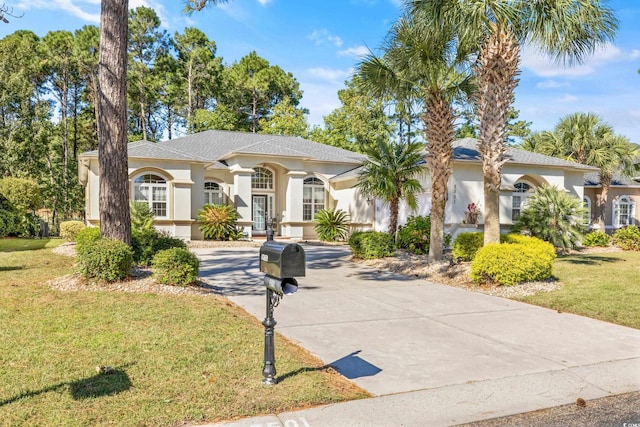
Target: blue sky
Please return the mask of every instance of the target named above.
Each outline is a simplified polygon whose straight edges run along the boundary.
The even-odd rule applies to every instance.
[[[336,94],[368,48],[377,51],[391,24],[401,13],[401,0],[236,0],[189,15],[182,14],[183,3],[179,0],[130,0],[130,7],[147,6],[154,8],[162,20],[163,28],[172,34],[189,26],[198,27],[217,43],[218,53],[229,65],[254,50],[273,65],[277,65],[297,78],[304,93],[301,105],[311,110],[308,119],[311,124],[322,124],[322,117],[340,105]],[[534,130],[552,129],[562,116],[576,112],[596,112],[619,133],[628,137],[634,142],[640,143],[640,47],[640,3],[636,0],[611,0],[608,4],[615,10],[621,22],[616,40],[591,56],[580,66],[566,68],[555,64],[528,48],[522,53],[520,83],[517,89],[515,106],[520,110],[520,117],[531,122]],[[100,0],[5,0],[4,4],[14,8],[14,14],[25,14],[21,19],[11,18],[9,24],[0,24],[0,38],[19,29],[28,29],[43,37],[50,30],[75,30],[86,24],[99,24]]]

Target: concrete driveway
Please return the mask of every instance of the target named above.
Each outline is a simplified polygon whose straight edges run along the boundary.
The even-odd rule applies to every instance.
[[[303,245],[307,255],[307,276],[299,279],[299,292],[284,298],[275,311],[278,332],[299,344],[366,390],[383,397],[279,415],[279,420],[303,416],[310,425],[386,425],[372,420],[408,425],[450,425],[524,412],[575,402],[578,397],[589,399],[640,390],[640,331],[582,317],[381,271],[347,261],[349,247]],[[265,300],[262,275],[258,270],[259,248],[195,249],[201,260],[201,275],[213,281],[226,296],[260,320],[265,318]]]

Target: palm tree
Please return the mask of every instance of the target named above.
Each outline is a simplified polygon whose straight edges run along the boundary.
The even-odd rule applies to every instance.
[[[615,134],[611,126],[602,122],[598,115],[591,113],[574,113],[561,119],[552,132],[547,131],[531,136],[537,142],[533,143],[526,139],[523,143],[523,147],[532,148],[532,151],[577,162],[598,168],[601,187],[601,191],[596,200],[597,223],[601,230],[604,230],[605,211],[610,187],[615,173],[620,172],[624,175],[631,177],[637,172],[635,163],[640,153],[639,149],[626,138]]]
[[[446,27],[432,28],[426,27],[423,23],[408,16],[397,21],[390,33],[383,58],[370,55],[358,66],[358,74],[365,87],[378,95],[387,94],[404,101],[408,98],[406,87],[413,87],[418,92],[417,96],[423,107],[422,117],[427,143],[426,161],[431,175],[431,197],[432,201],[429,257],[435,260],[441,260],[443,255],[445,210],[448,192],[448,181],[451,174],[452,143],[455,135],[454,122],[456,118],[452,104],[455,99],[463,96],[464,91],[470,91],[469,74],[460,69],[464,61],[461,48],[455,55],[452,33]]]
[[[395,236],[397,228],[399,205],[401,200],[405,199],[409,207],[414,210],[417,208],[416,194],[422,190],[422,186],[417,178],[425,171],[419,163],[421,159],[422,144],[413,142],[405,143],[396,143],[386,139],[379,139],[376,145],[367,146],[365,153],[368,157],[359,173],[357,187],[362,195],[378,198],[390,207],[390,216],[389,233]]]
[[[617,26],[617,20],[612,10],[597,0],[500,0],[409,0],[410,11],[432,25],[439,25],[443,22],[453,24],[463,44],[469,43],[477,45],[476,73],[478,89],[474,97],[474,102],[480,123],[479,130],[479,150],[482,156],[484,178],[485,244],[499,242],[500,223],[499,214],[499,200],[501,181],[501,169],[504,162],[503,155],[506,149],[506,126],[509,108],[514,98],[514,90],[518,83],[519,57],[522,45],[531,45],[556,60],[571,64],[579,62],[598,47],[613,39]]]

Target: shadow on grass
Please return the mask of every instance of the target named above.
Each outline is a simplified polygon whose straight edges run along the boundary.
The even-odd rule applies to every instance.
[[[604,256],[596,255],[587,255],[577,256],[571,255],[559,258],[559,260],[573,264],[582,265],[597,265],[603,263],[608,263],[624,261],[622,259],[615,257]]]
[[[79,400],[91,398],[96,398],[104,396],[113,395],[128,390],[132,385],[127,373],[123,369],[129,365],[118,368],[114,368],[107,371],[99,373],[91,377],[69,382],[63,382],[37,390],[26,391],[14,396],[0,401],[0,407],[13,403],[24,398],[34,397],[46,393],[68,387],[71,394],[74,400]]]
[[[25,268],[22,266],[0,266],[0,272],[9,271],[21,270]]]

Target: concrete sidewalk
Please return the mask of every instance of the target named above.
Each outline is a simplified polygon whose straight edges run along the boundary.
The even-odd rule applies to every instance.
[[[304,245],[307,256],[307,277],[299,279],[300,289],[296,294],[285,297],[276,310],[277,331],[305,348],[325,362],[331,364],[343,375],[378,397],[240,421],[223,425],[246,426],[317,426],[452,425],[573,403],[579,396],[586,400],[640,390],[640,331],[586,318],[393,274],[345,261],[349,247]],[[258,269],[258,248],[220,248],[196,251],[202,260],[201,275],[213,280],[230,299],[261,320],[265,317],[263,284]]]

